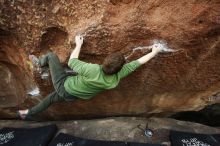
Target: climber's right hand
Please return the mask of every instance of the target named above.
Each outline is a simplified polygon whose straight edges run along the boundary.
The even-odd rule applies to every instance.
[[[81,46],[83,43],[83,36],[79,35],[77,35],[76,34],[75,39],[76,46]]]

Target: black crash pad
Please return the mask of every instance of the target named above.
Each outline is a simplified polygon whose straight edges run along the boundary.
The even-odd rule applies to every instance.
[[[220,135],[217,135],[199,134],[185,132],[171,131],[170,136],[172,146],[220,146],[219,137]]]
[[[53,137],[56,133],[57,129],[56,125],[50,125],[41,127],[33,128],[4,128],[0,129],[0,145],[3,146],[47,146]]]
[[[67,146],[65,145],[72,146],[161,146],[163,145],[152,144],[136,143],[123,142],[115,141],[109,141],[93,140],[85,139],[72,136],[67,134],[61,133],[48,145],[51,146]]]
[[[213,134],[212,137],[213,135],[214,139],[218,141],[219,144],[220,142],[220,134]],[[220,146],[220,144],[218,145]]]

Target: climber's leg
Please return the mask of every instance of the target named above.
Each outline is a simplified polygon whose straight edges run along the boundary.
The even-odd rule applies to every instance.
[[[58,95],[56,91],[55,91],[51,93],[38,104],[35,106],[29,109],[28,112],[27,116],[32,115],[34,115],[43,111],[48,108],[51,104],[59,101],[64,101],[64,98]]]

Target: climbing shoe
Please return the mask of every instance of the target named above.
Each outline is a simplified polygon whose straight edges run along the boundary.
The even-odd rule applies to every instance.
[[[18,119],[24,120],[28,120],[28,110],[24,111],[26,110],[18,110],[16,116]]]
[[[26,110],[18,110],[16,113],[16,119],[27,121],[39,121],[40,122],[38,119],[29,114],[29,110],[25,111]]]

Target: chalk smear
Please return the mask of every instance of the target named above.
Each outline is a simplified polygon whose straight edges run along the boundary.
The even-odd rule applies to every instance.
[[[168,47],[166,42],[161,40],[154,40],[152,45],[148,46],[139,46],[132,49],[132,53],[124,58],[128,59],[126,58],[128,58],[136,52],[134,51],[141,50],[141,51],[148,50],[152,50],[153,47],[158,47],[162,50],[159,52],[163,53],[176,52],[180,50],[175,50]]]
[[[28,95],[35,96],[39,96],[40,95],[40,91],[38,87],[35,87],[35,88],[27,93]]]

